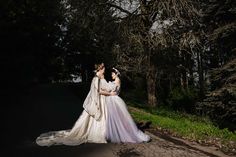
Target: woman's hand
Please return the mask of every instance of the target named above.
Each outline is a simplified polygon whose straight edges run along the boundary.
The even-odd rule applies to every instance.
[[[110,92],[105,91],[101,90],[99,92],[100,95],[109,96],[110,96]]]
[[[113,91],[111,93],[110,91],[110,96],[114,96],[118,94],[117,93]]]

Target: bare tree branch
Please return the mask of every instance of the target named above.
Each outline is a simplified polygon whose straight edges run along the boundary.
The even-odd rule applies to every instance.
[[[134,14],[130,12],[129,11],[124,9],[121,7],[111,3],[109,3],[107,1],[106,5],[110,5],[108,6],[118,9],[123,12],[129,15],[130,15]]]

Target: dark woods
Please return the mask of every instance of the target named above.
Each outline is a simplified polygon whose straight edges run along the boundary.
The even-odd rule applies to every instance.
[[[1,65],[3,69],[2,82],[6,83],[7,87],[20,87],[24,88],[35,83],[45,83],[58,82],[71,79],[71,74],[82,75],[83,82],[89,82],[93,74],[92,72],[94,63],[102,60],[110,68],[115,65],[122,73],[123,87],[127,88],[122,95],[135,99],[140,98],[152,108],[166,106],[172,109],[212,117],[219,125],[235,130],[236,116],[236,63],[235,56],[236,50],[235,46],[236,40],[236,2],[231,0],[197,1],[185,0],[181,1],[165,0],[131,0],[127,5],[134,3],[140,4],[136,8],[122,7],[124,1],[104,0],[89,0],[85,1],[71,0],[46,0],[40,1],[32,0],[2,1],[0,7],[1,13],[0,30],[1,40]]]

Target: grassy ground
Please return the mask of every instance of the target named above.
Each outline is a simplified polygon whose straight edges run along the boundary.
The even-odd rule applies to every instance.
[[[155,109],[151,109],[136,107],[138,106],[130,102],[128,102],[129,109],[135,121],[152,121],[152,127],[161,131],[165,133],[171,134],[173,136],[181,137],[190,140],[197,141],[198,143],[214,145],[226,152],[235,152],[236,144],[236,132],[232,132],[227,129],[220,129],[211,122],[208,118],[200,117],[183,113],[171,111],[163,108]]]

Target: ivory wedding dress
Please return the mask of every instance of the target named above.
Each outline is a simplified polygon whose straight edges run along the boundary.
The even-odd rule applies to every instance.
[[[107,84],[107,83],[105,79],[100,79],[96,76],[95,76],[92,81],[91,85],[90,90],[83,104],[84,110],[72,128],[72,129],[68,130],[54,131],[42,134],[36,139],[36,143],[41,146],[62,145],[60,144],[69,145],[77,145],[88,142],[95,143],[107,143],[105,138],[106,126],[106,119],[107,117],[106,112],[107,114],[105,103],[105,96],[99,94],[98,92],[100,88],[106,89],[106,88],[102,86]]]
[[[150,139],[150,137],[137,128],[136,124],[135,123],[129,113],[127,109],[127,107],[125,103],[118,95],[120,91],[120,86],[118,86],[113,82],[109,82],[108,85],[110,90],[117,92],[117,96],[107,96],[106,99],[107,110],[108,114],[107,113],[106,133],[106,139],[111,142],[114,143],[128,142],[133,143],[148,142]]]

